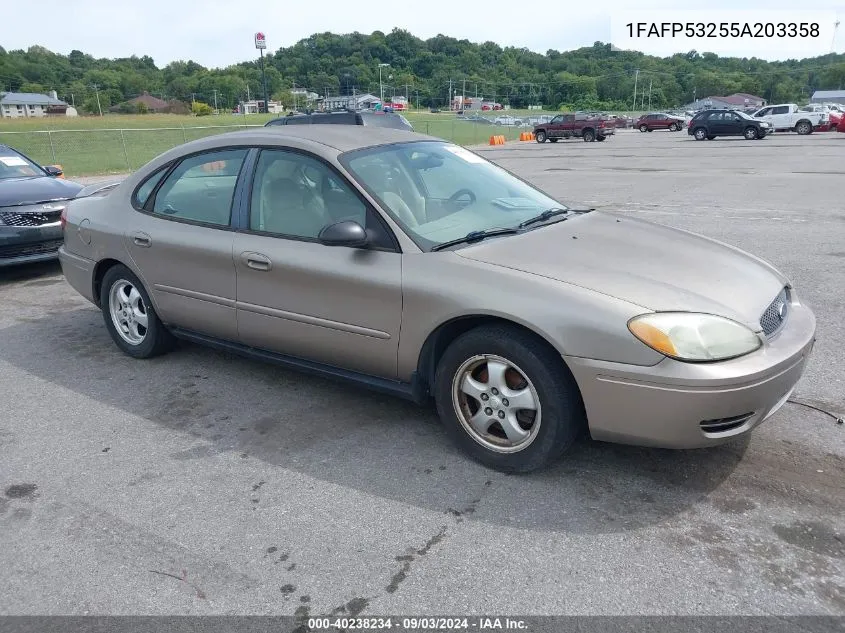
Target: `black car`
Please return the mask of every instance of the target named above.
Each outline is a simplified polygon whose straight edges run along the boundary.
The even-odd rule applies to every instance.
[[[397,113],[380,111],[340,111],[338,112],[318,112],[307,114],[297,114],[275,118],[266,123],[265,127],[282,125],[325,124],[359,125],[413,131],[413,127],[405,117]]]
[[[118,183],[85,186],[59,178],[63,172],[55,166],[42,167],[21,153],[5,145],[0,144],[0,267],[56,259],[58,249],[63,242],[62,214],[68,202],[75,198],[106,194]]]
[[[755,119],[741,111],[722,109],[712,109],[699,112],[691,120],[688,127],[688,134],[700,141],[713,139],[719,136],[742,136],[749,140],[762,139],[772,130],[769,123]]]

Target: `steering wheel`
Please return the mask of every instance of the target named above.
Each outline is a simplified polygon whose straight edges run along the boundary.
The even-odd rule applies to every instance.
[[[451,206],[457,207],[459,202],[462,197],[467,196],[469,197],[468,203],[464,206],[468,206],[476,202],[477,198],[473,191],[467,188],[462,188],[457,191],[450,196],[447,201]]]

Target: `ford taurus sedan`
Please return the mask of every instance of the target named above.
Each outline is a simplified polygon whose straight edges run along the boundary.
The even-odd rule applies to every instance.
[[[473,152],[441,140],[403,131],[345,126],[288,126],[225,134],[189,143],[159,156],[105,196],[71,202],[65,214],[65,242],[59,255],[68,283],[103,310],[105,325],[119,349],[142,359],[167,352],[178,337],[333,378],[341,378],[422,403],[432,397],[448,433],[466,452],[488,466],[507,471],[530,471],[557,459],[585,429],[597,440],[676,448],[707,447],[747,433],[780,408],[797,384],[814,344],[815,319],[784,274],[752,255],[697,235],[624,216],[567,206]]]

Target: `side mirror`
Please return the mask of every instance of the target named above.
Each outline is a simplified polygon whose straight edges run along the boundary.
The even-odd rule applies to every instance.
[[[61,166],[57,165],[50,165],[44,166],[44,170],[45,170],[47,174],[53,177],[63,177],[63,171]]]
[[[325,226],[318,235],[318,240],[321,244],[330,246],[363,247],[368,243],[368,237],[366,231],[359,223],[351,220],[348,220]]]

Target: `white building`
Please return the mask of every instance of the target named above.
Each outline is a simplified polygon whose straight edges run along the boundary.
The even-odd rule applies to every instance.
[[[257,114],[263,111],[265,101],[261,100],[240,101],[237,110],[237,114]],[[267,109],[269,113],[283,113],[285,110],[284,106],[277,102],[272,100],[268,102],[268,107]]]
[[[55,91],[51,91],[49,95],[33,93],[0,93],[0,116],[8,118],[44,117],[50,115],[56,115],[63,116],[67,114],[69,104],[58,99]]]
[[[845,104],[845,90],[828,90],[826,91],[815,91],[810,100],[813,103],[830,103]]]
[[[375,109],[381,102],[380,98],[368,93],[363,94],[340,96],[331,96],[323,100],[323,109],[328,110],[349,109],[358,110]]]

